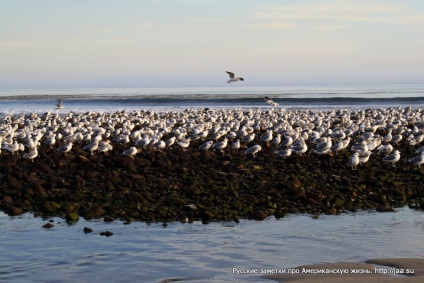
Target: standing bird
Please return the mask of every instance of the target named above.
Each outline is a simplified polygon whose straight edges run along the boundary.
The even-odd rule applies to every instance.
[[[205,142],[199,146],[199,150],[203,150],[206,151],[210,149],[213,144],[213,141],[208,141],[206,142]]]
[[[241,77],[236,77],[234,73],[226,71],[227,74],[229,74],[230,78],[231,79],[226,82],[229,83],[239,81],[243,81],[245,80]]]
[[[255,145],[251,147],[246,150],[245,153],[246,155],[251,154],[253,155],[253,158],[257,152],[261,151],[261,146],[259,145]]]
[[[64,145],[59,147],[57,150],[59,153],[63,153],[65,155],[72,149],[73,143],[74,142],[70,142]]]
[[[176,137],[174,136],[170,138],[165,141],[165,145],[170,148],[175,142],[176,141]]]
[[[279,155],[281,157],[286,158],[284,157],[289,157],[291,155],[292,151],[290,148],[285,148],[287,149],[276,150],[274,153]]]
[[[107,154],[107,152],[113,149],[112,145],[111,145],[109,140],[105,140],[107,141],[100,141],[98,146],[98,150],[96,151],[101,152],[102,152],[106,154]]]
[[[134,159],[134,157],[137,153],[137,149],[134,147],[130,147],[130,148],[126,150],[122,153],[120,154],[123,155],[127,155],[133,159]]]
[[[420,165],[424,163],[424,152],[421,152],[421,155],[419,156],[414,157],[408,160],[410,161],[407,161],[414,164],[419,166],[417,167],[420,168]]]
[[[368,152],[358,152],[359,162],[359,164],[363,164],[367,162],[368,162],[370,156],[372,152],[370,151],[366,151]]]
[[[31,160],[33,163],[33,159],[37,157],[38,156],[38,152],[37,148],[35,148],[33,149],[27,153],[23,155],[23,158],[27,158]]]
[[[276,150],[279,146],[281,142],[281,134],[277,134],[275,138],[272,140],[272,143],[274,146]]]
[[[86,150],[91,152],[91,155],[94,153],[92,152],[98,150],[99,144],[99,142],[97,141],[93,141],[95,142],[90,143],[83,147],[83,150]]]
[[[268,148],[269,143],[273,138],[273,131],[270,129],[268,130],[264,134],[260,136],[260,139],[261,141],[266,143],[266,144]]]
[[[378,154],[383,155],[387,155],[391,153],[393,149],[393,146],[391,144],[387,144],[385,145],[381,145],[377,148],[378,152]]]
[[[336,153],[336,156],[343,148],[343,140],[339,140],[339,142],[338,143],[331,146],[330,149],[331,151]]]
[[[228,139],[226,138],[224,138],[224,140],[220,142],[216,143],[212,145],[212,148],[219,149],[221,150],[227,147],[227,145]]]
[[[348,165],[351,166],[352,170],[356,170],[356,167],[359,163],[359,155],[356,151],[351,158],[350,156],[349,162],[348,160]]]
[[[236,139],[236,141],[232,143],[231,147],[233,151],[238,152],[238,150],[240,147],[240,139]]]
[[[395,164],[398,160],[399,162],[400,156],[400,152],[397,150],[395,150],[392,154],[385,156],[382,160],[383,162],[387,162],[392,163],[392,166],[395,167]]]

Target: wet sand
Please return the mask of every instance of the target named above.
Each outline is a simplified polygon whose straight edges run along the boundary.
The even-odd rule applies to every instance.
[[[341,282],[345,283],[368,282],[376,283],[383,282],[395,282],[399,283],[414,282],[424,282],[424,258],[390,258],[388,259],[370,259],[362,263],[347,262],[335,263],[330,263],[300,266],[293,269],[299,271],[299,274],[276,274],[263,276],[263,278],[274,280],[278,282]],[[320,274],[312,274],[314,273],[322,273]],[[342,272],[346,273],[340,274]]]

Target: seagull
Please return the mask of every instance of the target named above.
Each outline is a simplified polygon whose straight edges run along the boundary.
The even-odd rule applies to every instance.
[[[424,152],[424,146],[422,146],[418,148],[415,152],[416,153],[420,153]]]
[[[392,166],[395,167],[395,164],[398,160],[399,162],[400,156],[400,152],[397,150],[395,150],[394,153],[390,154],[391,155],[385,156],[382,160],[382,161],[392,163]]]
[[[251,154],[253,155],[253,158],[257,152],[261,151],[261,146],[259,145],[255,145],[251,147],[246,150],[245,153],[246,155]]]
[[[292,144],[290,148],[291,148],[292,152],[297,153],[295,154],[302,155],[304,153],[308,150],[308,146],[307,145],[304,141],[303,138],[300,138],[297,142]]]
[[[184,148],[182,149],[184,150],[189,147],[190,143],[190,140],[188,139],[182,138],[178,140],[177,139],[177,144],[181,146],[180,147]]]
[[[273,131],[274,130],[271,129],[267,130],[264,134],[260,136],[260,140],[264,142],[266,142],[266,143],[268,147],[268,143],[273,139]]]
[[[390,154],[393,150],[393,146],[389,143],[385,145],[381,145],[377,148],[379,156],[380,155],[386,155]]]
[[[23,155],[23,158],[27,158],[31,160],[33,163],[33,159],[37,157],[38,156],[38,152],[37,148],[35,148],[33,149],[27,153]]]
[[[245,80],[241,77],[236,77],[234,73],[227,71],[226,72],[228,75],[229,73],[230,78],[231,79],[226,82],[229,83],[239,81],[243,81]]]
[[[331,146],[330,149],[332,151],[336,153],[336,156],[343,148],[343,140],[340,139],[338,143]]]
[[[274,107],[279,106],[279,104],[275,102],[270,98],[266,96],[265,99],[264,97],[265,102]]]
[[[126,150],[122,153],[120,154],[123,155],[127,155],[133,159],[135,158],[133,157],[137,154],[137,150],[136,147],[130,147],[130,148]]]
[[[164,141],[160,140],[159,141],[153,144],[152,147],[155,148],[155,149],[160,151],[166,147],[166,143]]]
[[[212,145],[212,148],[220,149],[220,150],[224,149],[227,145],[228,139],[226,138],[224,138],[223,141],[216,143]]]
[[[236,141],[232,143],[231,148],[236,152],[238,152],[238,150],[240,147],[240,139],[236,139]]]
[[[368,162],[370,156],[372,152],[370,151],[366,151],[368,152],[358,152],[359,162],[359,164],[363,164],[367,162]]]
[[[106,154],[107,154],[107,152],[113,149],[112,145],[108,142],[111,142],[108,140],[106,141],[100,141],[98,146],[98,150],[96,151],[101,152],[102,152]]]
[[[176,141],[176,137],[174,136],[165,141],[165,145],[170,148],[175,142]]]
[[[208,141],[206,142],[205,142],[199,146],[199,150],[203,150],[206,151],[210,149],[213,144],[213,141]]]
[[[424,163],[424,152],[421,152],[421,155],[410,159],[409,160],[408,162],[412,163],[419,166],[417,167],[420,168],[420,165]]]
[[[332,152],[330,148],[321,148],[319,149],[315,149],[313,152],[319,155],[324,155],[326,154],[331,155]]]
[[[293,138],[291,136],[287,136],[285,140],[283,140],[283,141],[280,145],[280,147],[285,148],[290,147],[293,143]]]
[[[327,138],[326,139],[326,140],[320,143],[316,146],[316,149],[320,151],[325,151],[323,150],[330,149],[332,146],[332,142],[330,137],[329,137]]]
[[[90,143],[83,147],[83,150],[86,150],[91,152],[91,155],[94,153],[92,152],[98,150],[99,144],[99,142],[97,141],[93,141],[95,142]]]
[[[72,149],[73,143],[74,142],[70,142],[64,145],[59,147],[57,150],[59,153],[63,153],[64,155]]]
[[[281,157],[286,158],[284,157],[289,157],[291,155],[292,151],[290,148],[285,148],[287,149],[276,150],[274,153],[279,155]]]
[[[64,107],[61,100],[59,99],[56,105],[57,109],[63,109]]]
[[[13,144],[4,144],[2,148],[10,152],[12,152],[13,155],[14,153],[19,151],[20,147],[17,141],[15,140]]]
[[[359,154],[356,152],[355,152],[352,157],[349,158],[348,165],[352,167],[352,170],[356,170],[356,166],[358,165],[360,161],[359,158]]]

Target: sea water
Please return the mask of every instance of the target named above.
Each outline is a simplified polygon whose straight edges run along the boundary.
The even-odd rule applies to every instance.
[[[317,219],[313,219],[310,215],[292,214],[278,220],[270,217],[263,221],[243,220],[239,223],[229,222],[215,222],[205,225],[200,222],[182,224],[177,222],[170,223],[165,227],[160,223],[150,223],[136,222],[126,225],[119,221],[107,223],[100,219],[89,221],[81,219],[76,224],[67,224],[65,220],[60,218],[52,218],[54,227],[49,229],[41,228],[49,219],[34,218],[30,213],[13,217],[0,213],[0,282],[160,282],[167,279],[177,279],[185,282],[269,282],[260,278],[259,274],[243,275],[234,273],[234,269],[286,269],[305,264],[346,261],[351,262],[359,262],[372,258],[384,258],[421,257],[424,249],[424,212],[403,207],[392,213],[380,213],[372,211],[363,211],[330,216],[322,215]],[[110,231],[114,234],[109,237],[101,236],[100,232]],[[87,234],[83,232],[84,227],[92,228],[93,232]]]
[[[232,87],[176,88],[114,88],[108,89],[96,88],[74,89],[0,89],[0,115],[9,114],[16,114],[32,112],[40,113],[56,111],[62,113],[73,111],[78,112],[94,111],[145,110],[183,110],[187,108],[211,108],[215,109],[226,108],[271,108],[264,100],[265,95],[280,104],[279,108],[309,108],[326,109],[330,108],[399,107],[424,107],[424,86],[406,86],[343,86],[299,87]],[[63,101],[64,109],[54,109],[59,98]]]

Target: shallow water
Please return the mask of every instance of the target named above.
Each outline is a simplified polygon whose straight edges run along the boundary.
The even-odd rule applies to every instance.
[[[166,228],[160,223],[150,224],[135,222],[125,225],[118,221],[107,223],[100,221],[86,221],[82,219],[74,225],[69,225],[62,219],[53,217],[55,227],[48,229],[40,228],[49,221],[27,214],[17,217],[10,217],[0,212],[0,282],[11,282],[159,282],[166,279],[180,278],[187,282],[271,282],[254,275],[237,275],[232,273],[232,268],[290,268],[305,264],[342,261],[360,262],[370,258],[393,257],[422,257],[424,228],[424,215],[422,211],[415,211],[406,207],[397,209],[397,213],[356,212],[335,216],[321,215],[316,221],[309,215],[291,215],[279,220],[272,218],[262,221],[243,220],[238,223],[211,223],[207,225],[196,222],[191,224],[169,223]],[[112,237],[100,236],[101,231],[110,231],[114,233]],[[83,227],[91,227],[94,233],[84,234]]]

